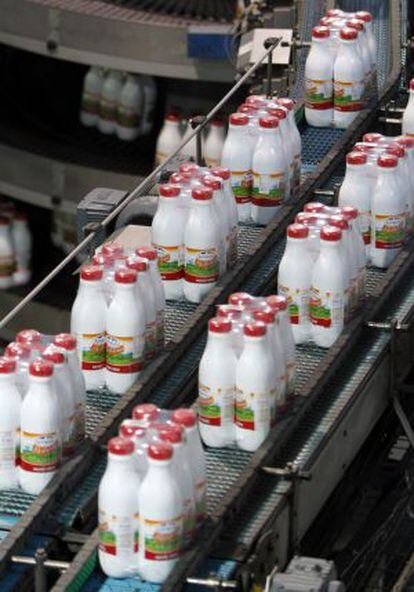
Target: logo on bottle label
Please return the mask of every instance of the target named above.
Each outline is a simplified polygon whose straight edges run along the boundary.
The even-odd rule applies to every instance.
[[[46,473],[55,471],[59,466],[61,458],[61,450],[59,438],[56,432],[41,434],[34,434],[22,431],[20,442],[20,465],[23,470],[38,473]]]
[[[131,337],[115,336],[115,335],[107,334],[107,341],[106,367],[108,371],[116,373],[133,373],[141,371],[143,367],[143,354],[144,340],[142,335]]]
[[[157,252],[158,258],[158,265],[161,276],[164,281],[178,280],[184,277],[184,258],[182,246],[162,246],[152,243]]]
[[[344,82],[335,80],[334,85],[334,106],[335,110],[343,112],[356,112],[362,110],[364,106],[363,97],[365,90],[365,86],[363,81],[355,82]]]
[[[137,513],[131,516],[118,516],[100,509],[99,512],[98,528],[99,536],[99,549],[103,552],[115,556],[121,556],[128,557],[132,554],[138,553],[139,547],[139,514]]]
[[[333,108],[333,80],[318,80],[307,78],[305,80],[305,93],[306,91],[305,105],[308,109],[317,110],[325,110]]]
[[[6,278],[11,277],[15,269],[15,262],[12,256],[0,256],[0,278]]]
[[[181,544],[182,528],[182,517],[178,516],[169,520],[160,521],[144,519],[142,526],[142,536],[144,547],[144,555],[145,559],[159,561],[167,561],[176,559],[178,557]]]
[[[286,184],[285,175],[283,172],[270,174],[261,174],[253,171],[252,204],[263,207],[273,207],[280,206],[286,198]]]
[[[87,90],[85,90],[82,97],[82,106],[81,108],[83,112],[88,113],[93,115],[97,115],[99,111],[99,103],[100,95],[96,93],[93,93]]]
[[[239,204],[248,203],[250,202],[252,186],[252,176],[250,170],[246,171],[231,171],[231,181],[233,193],[237,203]]]
[[[406,219],[405,214],[387,215],[376,214],[374,222],[375,225],[373,229],[375,248],[382,249],[396,249],[402,247],[405,235],[405,223]]]
[[[102,333],[84,334],[77,335],[78,348],[81,350],[81,365],[83,370],[99,370],[105,367],[106,334],[103,331]]]
[[[270,392],[247,392],[240,388],[236,388],[235,423],[237,427],[247,430],[254,430],[269,426],[271,421],[270,402],[271,399]]]
[[[116,121],[117,113],[117,100],[110,100],[104,97],[100,99],[99,111],[99,115],[102,120],[109,121]]]
[[[140,112],[134,107],[130,107],[120,104],[118,107],[117,116],[117,120],[119,125],[123,127],[134,129],[140,127]]]
[[[298,325],[309,320],[309,294],[308,290],[298,289],[293,289],[283,285],[279,285],[278,289],[279,293],[287,299],[289,316],[291,324]]]
[[[0,431],[0,471],[5,471],[3,472],[12,471],[19,463],[19,444],[20,430],[18,429],[15,431]]]
[[[313,287],[311,288],[310,305],[310,316],[312,324],[326,328],[330,328],[342,324],[344,319],[344,308],[345,310],[344,294],[339,292],[321,291]]]
[[[186,247],[185,252],[185,281],[192,283],[198,283],[203,284],[216,282],[219,274],[219,258],[217,248],[197,249]]]
[[[198,389],[198,409],[199,421],[204,424],[214,426],[230,425],[233,421],[235,388],[223,388],[212,389],[207,386],[200,383]]]

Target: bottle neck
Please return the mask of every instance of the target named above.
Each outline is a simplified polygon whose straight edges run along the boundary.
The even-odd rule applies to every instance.
[[[149,458],[147,463],[149,464],[148,473],[150,477],[161,478],[169,477],[171,472],[171,463],[172,459],[166,461],[162,461],[156,460]]]
[[[286,249],[289,253],[298,253],[302,251],[307,244],[307,238],[304,239],[288,237],[287,236]]]
[[[244,342],[245,346],[244,348],[244,352],[251,351],[258,351],[262,350],[266,348],[267,340],[267,336],[256,337],[252,337],[244,335]]]
[[[341,241],[328,241],[321,239],[321,250],[325,253],[333,253],[338,252],[341,245]]]
[[[347,164],[346,167],[346,174],[347,178],[361,178],[362,176],[366,177],[366,165],[353,165]]]
[[[160,197],[159,202],[159,206],[161,210],[171,211],[177,207],[177,198],[166,198]],[[149,263],[149,261],[146,262]]]
[[[132,284],[119,284],[115,282],[115,289],[114,300],[115,298],[119,301],[127,301],[131,299],[135,299],[135,293],[136,283]]]
[[[29,389],[32,394],[44,396],[46,392],[47,393],[51,393],[51,377],[45,378],[34,377],[29,374]]]
[[[229,129],[229,136],[232,138],[238,138],[241,136],[247,135],[246,134],[248,130],[248,125],[239,126],[235,126],[230,124]]]
[[[133,455],[127,454],[129,455],[117,455],[109,453],[108,454],[107,470],[111,472],[130,472],[133,468]]]
[[[231,344],[231,332],[227,333],[216,333],[209,330],[208,337],[208,346],[212,346],[216,349],[227,349]]]
[[[1,388],[3,388],[9,385],[11,385],[10,386],[15,384],[16,377],[16,373],[12,373],[10,374],[0,374],[0,387],[1,385],[0,392],[0,397],[1,395]]]
[[[86,294],[91,294],[99,292],[102,288],[102,281],[90,281],[82,280],[81,278],[79,287],[81,292]]]

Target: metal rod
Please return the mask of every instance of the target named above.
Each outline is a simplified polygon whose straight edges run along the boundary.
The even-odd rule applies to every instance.
[[[168,156],[164,162],[159,165],[133,190],[129,194],[99,225],[99,229],[107,227],[118,215],[125,207],[135,199],[144,191],[151,186],[159,174],[168,163],[182,151],[183,147],[202,131],[207,124],[244,83],[256,70],[273,50],[281,42],[281,36],[264,42],[269,45],[262,55],[247,71],[222,99],[217,104],[206,116],[204,120],[193,130],[187,138],[182,141],[176,149]],[[4,328],[60,271],[84,249],[93,239],[97,231],[97,229],[84,239],[37,285],[0,321],[0,329]]]
[[[237,581],[233,580],[228,580],[228,581],[213,577],[207,578],[187,577],[186,582],[191,585],[195,585],[213,588],[217,590],[232,589],[237,589],[238,585]]]
[[[269,54],[268,58],[267,67],[267,98],[271,99],[272,95],[272,74],[273,56],[273,52],[272,50]]]
[[[36,550],[35,557],[35,561],[34,588],[35,592],[47,592],[47,579],[45,566],[44,564],[47,558],[47,554],[44,548],[40,548]]]
[[[379,122],[383,123],[394,124],[400,124],[401,126],[402,120],[400,119],[385,117],[379,117]]]
[[[58,560],[46,559],[43,562],[44,567],[48,569],[55,569],[64,572],[69,568],[70,564],[69,562],[62,561]],[[28,556],[12,555],[11,562],[17,564],[35,566],[37,563],[35,557]]]

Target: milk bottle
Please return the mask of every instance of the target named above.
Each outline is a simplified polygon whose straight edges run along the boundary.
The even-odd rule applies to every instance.
[[[340,45],[337,57],[334,66],[334,123],[335,127],[346,129],[354,120],[364,107],[363,97],[365,89],[364,80],[364,68],[357,49],[358,32],[354,29],[347,27],[343,27],[340,32]]]
[[[341,209],[341,215],[344,216],[350,226],[353,245],[353,258],[357,263],[358,272],[357,289],[357,295],[356,293],[357,300],[356,304],[365,297],[366,269],[366,254],[365,245],[359,227],[359,216],[357,208],[350,206],[343,206]]]
[[[57,396],[60,409],[61,419],[62,451],[64,456],[69,456],[73,453],[75,445],[74,438],[75,396],[73,390],[73,383],[71,382],[67,362],[66,354],[52,344],[45,349],[42,354],[42,358],[47,361],[53,363],[54,370],[53,375],[54,390]]]
[[[227,266],[227,257],[229,249],[230,240],[231,224],[226,205],[223,192],[221,179],[210,176],[205,176],[203,179],[203,183],[205,187],[209,187],[213,192],[212,200],[213,212],[216,218],[216,224],[220,233],[220,237],[219,260],[220,258],[219,274],[221,275],[225,273]]]
[[[173,450],[171,445],[165,442],[149,445],[148,452],[149,468],[140,489],[139,496],[140,519],[139,572],[142,578],[152,583],[163,583],[167,578],[177,562],[182,542],[183,521],[182,512],[182,501],[172,466]]]
[[[398,162],[396,180],[399,185],[401,194],[405,196],[406,206],[406,233],[411,234],[413,229],[413,181],[407,155],[404,147],[398,144],[394,143],[392,145],[388,145],[385,151],[386,154],[394,155],[398,157]]]
[[[410,137],[414,137],[414,79],[412,79],[409,84],[409,98],[408,103],[403,114],[402,121],[402,133]]]
[[[148,457],[147,453],[148,449],[148,441],[145,428],[138,426],[139,421],[132,419],[126,419],[121,423],[118,436],[130,439],[134,442],[135,451],[134,458],[136,470],[141,480],[143,479],[148,469]]]
[[[182,148],[180,155],[185,158],[190,159],[196,160],[197,156],[197,146],[196,135]],[[183,140],[187,140],[190,136],[194,130],[191,123],[192,118],[189,118],[185,123],[185,129],[184,133]]]
[[[154,118],[157,96],[157,88],[153,77],[145,75],[140,77],[144,100],[143,103],[143,112],[141,133],[144,135],[150,134],[154,125]]]
[[[305,90],[306,94],[305,105],[305,114],[307,122],[312,126],[319,127],[328,127],[332,125],[333,117],[333,81],[334,55],[327,49],[330,42],[330,32],[328,27],[320,26],[312,28],[312,45],[306,61],[305,70]]]
[[[197,518],[197,523],[201,524],[206,516],[206,463],[204,451],[202,446],[199,432],[197,427],[196,414],[192,409],[178,409],[171,414],[171,421],[185,428],[185,431],[187,443],[188,457],[193,478],[195,491],[195,495]]]
[[[148,247],[141,247],[136,250],[137,256],[146,261],[148,265],[149,273],[149,278],[151,282],[154,293],[156,314],[156,342],[157,350],[164,348],[164,321],[166,301],[165,291],[159,269],[158,255],[156,250]]]
[[[163,126],[158,137],[156,147],[155,165],[157,166],[166,160],[167,156],[176,150],[181,142],[182,141],[180,129],[180,119],[178,115],[174,113],[168,113],[165,117]]]
[[[5,349],[5,356],[8,358],[13,360],[16,364],[16,372],[14,375],[14,380],[17,388],[22,398],[24,397],[27,391],[29,383],[29,367],[31,355],[31,349],[27,345],[14,342],[10,342]]]
[[[176,480],[182,501],[183,531],[183,539],[182,543],[184,547],[190,544],[194,536],[196,524],[196,508],[195,503],[193,479],[187,455],[185,452],[184,442],[185,434],[183,427],[176,425],[168,425],[158,433],[159,441],[169,443],[173,448],[173,470]]]
[[[107,466],[98,489],[98,499],[99,543],[98,554],[101,567],[106,576],[117,578],[123,578],[136,575],[139,565],[138,555],[139,541],[139,517],[140,511],[138,495],[140,490],[141,482],[135,469],[134,458],[134,442],[130,439],[115,436],[108,441],[108,457]]]
[[[225,131],[223,121],[220,119],[213,119],[210,125],[210,129],[204,143],[204,156],[207,166],[212,167],[216,167],[220,165],[221,159],[225,138]]]
[[[238,218],[237,207],[233,193],[231,183],[231,174],[229,169],[221,167],[218,167],[211,169],[211,174],[216,177],[220,178],[223,182],[223,195],[227,211],[227,215],[230,223],[230,232],[228,252],[227,263],[230,269],[234,267],[237,261],[238,225]]]
[[[117,121],[116,132],[119,139],[127,141],[131,141],[137,138],[140,133],[143,104],[143,95],[141,86],[140,86],[138,77],[133,75],[128,75],[120,93],[119,101],[117,109]]]
[[[10,489],[17,486],[18,476],[17,471],[20,430],[20,418],[22,399],[16,385],[16,374],[17,366],[15,360],[4,357],[0,357],[0,402],[2,410],[0,416],[0,489]]]
[[[232,346],[232,324],[230,320],[212,318],[209,322],[208,340],[199,365],[198,386],[198,415],[200,434],[205,444],[214,447],[222,447],[230,445],[234,442],[234,428],[233,421],[235,398],[235,378],[237,358]]]
[[[78,354],[85,381],[86,389],[95,389],[105,386],[105,338],[107,305],[102,290],[102,282],[103,272],[99,267],[87,265],[80,272],[80,283],[77,296],[73,305],[71,315],[71,333],[76,337]]]
[[[82,124],[89,127],[95,126],[98,120],[99,112],[99,105],[102,88],[104,81],[104,74],[102,68],[94,66],[89,68],[89,69],[85,76],[83,86],[81,108],[80,119]]]
[[[351,312],[355,307],[357,302],[358,278],[358,261],[353,250],[353,244],[350,227],[345,217],[338,215],[334,215],[329,218],[328,224],[333,227],[339,228],[342,232],[339,248],[342,260],[343,268],[343,277],[345,286],[345,322],[349,319]]]
[[[289,113],[288,108],[277,105],[268,108],[269,115],[275,117],[279,120],[279,127],[282,150],[284,151],[288,169],[287,196],[291,196],[294,184],[295,160],[295,148],[290,126],[288,121]]]
[[[351,28],[353,28],[358,31],[357,45],[364,70],[366,78],[365,79],[365,83],[366,89],[371,89],[371,81],[372,69],[370,51],[368,44],[368,40],[366,35],[366,31],[364,23],[360,20],[355,18],[346,21],[345,26]]]
[[[10,229],[10,221],[5,217],[0,216],[0,289],[7,289],[13,285],[13,276],[15,264],[14,257],[13,247]]]
[[[276,100],[276,103],[288,109],[289,113],[288,117],[288,121],[290,128],[292,141],[293,143],[295,156],[294,157],[294,173],[293,177],[294,181],[292,191],[295,195],[300,185],[302,144],[301,137],[296,122],[294,108],[295,102],[289,98],[281,98]]]
[[[274,371],[273,366],[274,361],[268,346],[267,331],[265,323],[247,323],[244,328],[245,345],[236,367],[236,393],[235,426],[236,442],[239,448],[250,451],[255,451],[262,443],[269,433],[271,424],[272,395]]]
[[[165,184],[160,186],[159,191],[159,199],[157,211],[152,222],[151,232],[153,245],[157,252],[160,272],[164,287],[165,293],[167,299],[178,300],[183,297],[184,255],[184,231],[187,215],[183,208],[179,207],[178,200],[180,193],[180,187],[176,185],[169,185]]]
[[[140,316],[142,315],[145,322],[144,339],[145,339],[144,352],[144,360],[148,361],[154,358],[156,353],[157,331],[157,323],[156,325],[157,314],[154,290],[150,279],[147,262],[138,260],[134,257],[129,257],[126,262],[127,267],[136,271],[138,275],[137,280],[135,305]]]
[[[25,284],[29,282],[31,275],[30,265],[32,245],[32,238],[28,226],[27,216],[23,213],[16,213],[13,218],[11,231],[11,235],[15,260],[15,269],[13,273],[13,280],[14,284],[19,285]]]
[[[370,56],[371,66],[372,71],[375,72],[377,68],[377,45],[375,36],[373,30],[373,22],[372,14],[368,12],[364,11],[358,11],[355,15],[356,18],[363,21],[366,29],[366,35],[367,37]]]
[[[143,367],[144,357],[145,323],[144,316],[136,305],[136,288],[137,274],[132,269],[117,270],[115,277],[116,288],[114,297],[108,309],[106,326],[107,336],[106,363],[106,384],[111,391],[122,394],[132,386],[138,377]]]
[[[287,230],[287,239],[286,248],[279,266],[278,277],[278,291],[281,295],[285,296],[288,302],[290,321],[292,328],[295,343],[304,343],[310,339],[311,331],[311,325],[309,317],[309,300],[311,284],[313,263],[311,257],[308,247],[309,230],[306,226],[298,224],[291,224]]]
[[[222,166],[230,169],[231,173],[231,180],[233,192],[236,200],[239,218],[239,221],[245,222],[250,218],[250,207],[252,180],[251,172],[252,164],[252,145],[248,138],[249,130],[249,119],[247,115],[242,113],[233,113],[229,119],[229,130],[223,148],[221,163]]]
[[[19,484],[26,493],[39,494],[54,476],[61,463],[62,442],[61,431],[61,417],[58,397],[54,390],[52,381],[53,373],[53,364],[44,360],[35,360],[30,366],[30,381],[29,388],[21,408],[21,417],[19,478]]]
[[[220,233],[212,208],[213,190],[207,187],[194,188],[192,192],[193,206],[184,232],[185,258],[184,293],[186,298],[192,302],[198,303],[216,284],[219,273],[219,252],[221,240]]]
[[[252,219],[259,224],[267,224],[286,200],[287,194],[288,167],[278,131],[279,121],[274,117],[260,118],[260,136],[253,155],[252,167],[253,175],[252,205],[251,212]]]
[[[319,347],[330,347],[336,340],[343,328],[344,324],[346,284],[344,280],[344,273],[343,260],[340,253],[340,243],[342,235],[341,229],[328,226],[324,226],[321,231],[321,249],[319,257],[314,266],[311,291],[310,310],[313,340]]]
[[[143,403],[135,406],[133,410],[133,419],[136,420],[141,427],[146,428],[152,423],[156,421],[160,414],[160,409],[156,405],[149,403]]]
[[[270,295],[265,300],[266,304],[272,308],[276,314],[276,326],[275,330],[280,336],[280,342],[284,355],[286,371],[287,395],[288,400],[292,398],[295,394],[296,382],[296,351],[292,328],[289,317],[288,310],[288,303],[286,298],[281,295]]]
[[[349,152],[346,158],[346,173],[343,182],[339,191],[338,202],[339,206],[353,206],[358,209],[359,215],[359,225],[366,248],[367,256],[370,251],[371,197],[374,187],[373,178],[367,175],[367,155],[360,152]]]
[[[78,444],[84,439],[86,427],[85,424],[86,397],[85,382],[80,367],[76,349],[77,346],[76,339],[72,334],[62,333],[55,336],[53,344],[62,349],[66,352],[69,370],[71,375],[71,379],[73,386],[74,399],[75,403],[74,426],[74,445]]]
[[[405,236],[405,216],[406,208],[405,197],[401,194],[399,185],[396,178],[398,162],[398,157],[391,155],[383,155],[378,158],[378,179],[372,196],[371,207],[372,216],[371,221],[371,261],[374,266],[382,268],[387,268],[401,249]]]
[[[395,142],[400,146],[404,148],[406,154],[407,160],[407,169],[411,171],[414,164],[414,138],[407,136],[399,136],[395,138]],[[410,174],[408,174],[408,183],[411,199],[411,204],[412,210],[414,213],[414,180]]]
[[[97,125],[100,132],[106,134],[113,134],[116,130],[116,126],[118,102],[122,88],[123,76],[120,71],[111,70],[104,80],[100,97],[99,106],[99,117]]]

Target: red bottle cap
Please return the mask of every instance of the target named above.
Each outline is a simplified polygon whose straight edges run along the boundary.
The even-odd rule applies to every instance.
[[[121,424],[119,431],[119,436],[132,439],[135,438],[140,438],[144,436],[146,432],[145,429],[139,426],[132,423],[135,420],[126,420],[126,422]]]
[[[302,212],[301,212],[296,215],[295,220],[296,223],[301,224],[310,225],[310,226],[314,225],[318,222],[319,218],[315,215],[310,213]]]
[[[246,306],[250,304],[253,300],[253,296],[245,292],[237,292],[232,294],[231,294],[228,299],[228,303],[232,305],[239,306]]]
[[[137,249],[136,250],[136,255],[137,255],[142,258],[152,261],[157,260],[158,256],[156,250],[150,247],[141,247]]]
[[[124,268],[126,269],[119,269],[115,274],[115,282],[119,284],[133,284],[136,282],[137,278],[137,274],[134,269],[128,268]]]
[[[267,110],[270,116],[277,118],[279,120],[283,120],[287,118],[287,110],[281,106],[272,106],[267,108]]]
[[[375,132],[371,132],[363,135],[363,141],[369,143],[373,143],[375,144],[382,140],[384,136],[380,133]]]
[[[222,188],[222,184],[221,179],[212,177],[213,176],[207,176],[203,178],[203,182],[204,186],[211,188],[213,191],[217,191],[221,189]]]
[[[174,426],[169,426],[173,429],[161,430],[158,435],[159,439],[163,441],[163,442],[167,442],[171,444],[177,444],[182,443],[183,439],[182,432],[180,429],[174,429]],[[178,428],[181,426],[175,426]]]
[[[0,357],[0,374],[13,374],[16,370],[16,363],[14,359],[6,357]]]
[[[237,320],[241,319],[242,313],[242,309],[235,306],[225,305],[217,305],[217,309],[216,311],[217,317],[225,319],[233,320]]]
[[[5,349],[5,355],[10,358],[17,359],[29,359],[31,352],[31,348],[27,344],[23,343],[11,342]]]
[[[189,428],[195,426],[196,422],[196,413],[191,409],[180,408],[173,412],[171,418],[173,422],[179,425]]]
[[[316,39],[326,39],[330,37],[330,31],[328,27],[324,26],[315,26],[312,30],[312,37]]]
[[[359,19],[365,22],[372,22],[372,20],[373,18],[371,13],[366,11],[358,11],[355,16]]]
[[[345,25],[348,27],[356,29],[358,31],[364,31],[365,29],[364,23],[363,23],[361,19],[353,18],[355,19],[350,19],[346,21]]]
[[[179,115],[176,113],[172,112],[166,114],[164,120],[167,121],[178,122],[180,119]]]
[[[195,163],[191,162],[185,162],[179,166],[179,172],[184,174],[185,173],[193,173],[199,170],[200,166]]]
[[[377,163],[380,168],[394,168],[398,166],[398,159],[395,155],[385,154],[387,155],[382,155],[378,158]]]
[[[325,15],[328,17],[339,17],[343,16],[344,12],[340,9],[330,9],[326,11]]]
[[[385,152],[388,154],[393,155],[399,158],[401,158],[405,157],[405,149],[402,145],[395,144],[394,145],[387,147]]]
[[[395,142],[402,146],[406,149],[413,149],[414,147],[414,138],[404,135],[402,135],[395,138]]]
[[[53,341],[55,345],[64,349],[68,351],[72,351],[76,349],[77,343],[76,337],[74,335],[67,333],[61,333],[56,335]]]
[[[333,226],[324,226],[321,230],[320,236],[322,240],[333,242],[341,240],[342,234],[342,233],[341,229]]]
[[[357,208],[353,206],[342,206],[341,209],[341,215],[343,215],[346,219],[350,220],[354,220],[358,218],[359,212]]]
[[[358,37],[358,31],[355,29],[348,27],[343,27],[340,31],[340,39],[345,40],[356,40]]]
[[[409,85],[410,90],[414,90],[414,79],[411,79]]]
[[[270,307],[263,309],[254,311],[253,313],[253,317],[255,321],[262,322],[266,324],[271,324],[275,322],[275,313],[271,307]]]
[[[127,268],[135,271],[136,272],[140,273],[144,272],[148,270],[148,264],[144,261],[139,260],[136,256],[131,256],[126,260],[126,264]]]
[[[294,109],[295,103],[293,99],[287,98],[280,98],[276,100],[276,103],[287,108],[290,112],[291,111]]]
[[[182,186],[180,185],[185,185],[188,183],[188,179],[189,180],[185,174],[175,172],[173,173],[172,173],[169,180],[171,184],[177,185]]]
[[[334,215],[329,218],[329,225],[338,228],[342,230],[348,230],[349,226],[348,222],[344,216],[340,215]],[[321,238],[322,236],[322,231],[321,233]]]
[[[167,442],[162,442],[150,445],[148,449],[148,454],[149,458],[160,461],[163,461],[171,459],[173,455],[173,449],[171,445]]]
[[[65,354],[57,349],[56,347],[52,345],[53,346],[49,346],[43,351],[42,356],[43,359],[53,363],[54,364],[61,365],[65,363],[66,359]]]
[[[309,235],[309,231],[308,227],[302,224],[296,223],[297,224],[292,224],[288,226],[287,231],[287,235],[289,238],[302,239],[306,239]]]
[[[151,403],[143,403],[134,407],[133,412],[133,419],[139,420],[154,421],[156,420],[160,413],[159,408],[155,405]]]
[[[210,332],[223,334],[224,333],[229,333],[231,330],[232,326],[230,321],[225,319],[226,318],[213,318],[211,319],[210,319],[208,324],[209,330]]]
[[[194,200],[201,201],[207,201],[212,199],[213,194],[213,190],[209,187],[208,187],[202,186],[204,187],[197,187],[192,190],[192,197]]]
[[[257,110],[253,105],[243,103],[245,104],[241,104],[237,109],[237,112],[245,114],[249,116],[250,115],[254,115],[257,111]]]
[[[38,344],[41,342],[42,335],[37,330],[31,329],[25,329],[17,333],[16,338],[16,342],[29,345]]]
[[[274,310],[277,312],[287,310],[287,300],[284,296],[278,295],[271,295],[266,298],[266,300],[267,304]]]
[[[53,374],[54,368],[52,363],[48,361],[40,359],[37,359],[31,363],[29,369],[30,375],[36,377],[51,377]]]
[[[213,127],[217,127],[221,128],[224,127],[224,123],[222,119],[218,118],[214,118],[210,123],[211,126]]]
[[[111,241],[102,245],[101,253],[104,255],[123,254],[124,252],[124,246],[119,243],[115,241]]]
[[[247,115],[243,113],[232,113],[229,118],[229,122],[231,125],[238,126],[243,126],[248,125],[249,121],[249,119]]]
[[[230,169],[223,167],[216,167],[212,169],[211,170],[211,174],[216,177],[218,177],[224,180],[226,180],[230,179],[231,175]]]
[[[102,268],[94,265],[85,265],[81,270],[81,279],[87,281],[97,281],[102,280],[103,276],[103,272]]]
[[[244,335],[252,337],[260,337],[265,336],[267,331],[266,324],[261,322],[256,322],[252,323],[246,323],[244,326]]]
[[[305,213],[323,213],[325,208],[324,204],[323,204],[319,202],[310,202],[306,204],[305,205],[303,209]]]
[[[168,184],[164,184],[159,186],[159,195],[163,197],[175,197],[179,196],[180,192],[180,187],[176,185]]]
[[[115,455],[124,456],[133,454],[135,447],[133,442],[131,439],[123,437],[114,437],[109,440],[108,445],[108,452]]]
[[[259,123],[260,127],[268,129],[274,129],[278,128],[279,124],[279,122],[278,118],[269,116],[271,117],[263,117],[259,119]]]
[[[353,151],[353,152],[348,153],[346,159],[347,164],[352,165],[362,165],[366,164],[367,160],[367,156],[366,153]]]

